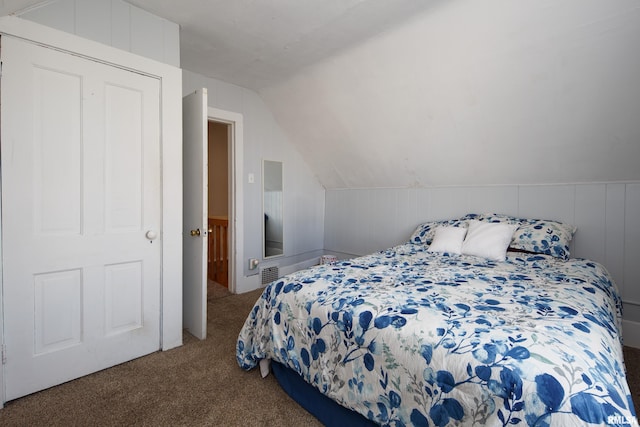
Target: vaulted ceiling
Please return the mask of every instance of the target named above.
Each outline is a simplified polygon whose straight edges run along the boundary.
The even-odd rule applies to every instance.
[[[181,29],[181,62],[185,69],[257,90],[287,78],[301,69],[400,22],[431,4],[429,0],[288,0],[266,1],[243,0],[127,0],[132,4],[179,24]]]
[[[132,4],[177,23],[181,26],[181,59],[183,68],[258,91],[288,137],[326,188],[438,186],[452,185],[612,181],[640,179],[640,6],[636,0],[526,0],[516,2],[505,0],[209,0],[127,0]]]
[[[301,69],[402,22],[420,11],[430,7],[437,0],[265,0],[124,0],[128,3],[180,25],[181,67],[197,73],[256,90],[284,80]],[[42,0],[0,0],[0,15],[17,12],[46,1]],[[102,1],[98,0],[74,0],[79,1]]]
[[[253,89],[262,96],[291,142],[295,145],[325,187],[334,188],[614,181],[640,180],[640,6],[636,0],[482,0],[180,0],[126,0],[130,3],[180,25],[182,67],[199,74]],[[42,1],[37,0],[0,0],[0,14],[11,13]]]

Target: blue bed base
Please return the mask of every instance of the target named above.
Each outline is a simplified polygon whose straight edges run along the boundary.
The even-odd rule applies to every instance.
[[[378,425],[360,414],[344,407],[324,395],[314,387],[303,380],[296,372],[277,362],[272,361],[271,364],[272,371],[279,384],[288,395],[326,426],[331,427],[342,427],[347,425],[351,427],[368,427]]]

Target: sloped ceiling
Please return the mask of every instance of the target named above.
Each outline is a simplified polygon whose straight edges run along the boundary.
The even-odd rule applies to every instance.
[[[523,0],[443,1],[377,0],[182,1],[180,9],[170,0],[129,0],[133,4],[181,24],[181,52],[184,68],[258,90],[284,131],[326,188],[412,187],[487,184],[524,184],[640,180],[640,6],[636,0]]]
[[[442,0],[184,0],[122,0],[128,3],[178,24],[180,28],[181,67],[196,73],[255,90],[277,83],[296,73],[301,69],[334,54],[339,51],[403,22],[408,18]],[[53,1],[92,3],[112,0],[0,0],[0,15],[10,14]]]
[[[326,188],[417,187],[457,185],[527,184],[640,180],[640,4],[633,1],[612,2],[596,0],[518,1],[485,0],[481,2],[457,1],[442,3],[398,26],[306,68],[288,80],[259,92]]]
[[[127,0],[127,2],[179,24],[181,28],[181,47],[182,67],[197,73],[256,90],[283,80],[305,67],[396,24],[431,5],[435,0],[272,0],[264,1],[238,0]]]
[[[127,0],[132,4],[181,25],[181,60],[184,69],[256,90],[264,99],[284,131],[326,188],[416,187],[449,185],[550,183],[640,180],[640,6],[636,0],[481,0],[269,0]],[[5,0],[0,1],[0,13],[11,13],[39,1]]]

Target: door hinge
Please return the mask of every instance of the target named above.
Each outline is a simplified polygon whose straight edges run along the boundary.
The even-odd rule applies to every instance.
[[[0,347],[2,348],[1,353],[2,353],[1,356],[2,364],[5,365],[7,361],[6,352],[6,347],[4,344]]]

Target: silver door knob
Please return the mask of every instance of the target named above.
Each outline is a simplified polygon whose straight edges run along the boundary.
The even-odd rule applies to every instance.
[[[153,230],[148,230],[145,235],[147,239],[152,240],[153,240],[157,237],[157,233]]]

